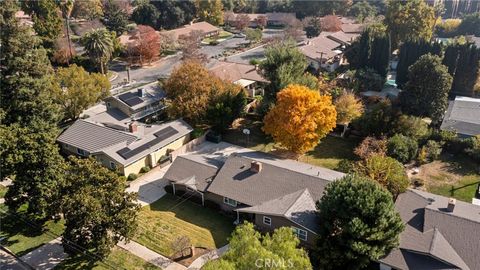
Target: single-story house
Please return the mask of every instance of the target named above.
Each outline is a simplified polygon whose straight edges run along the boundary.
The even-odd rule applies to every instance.
[[[175,40],[182,36],[188,36],[191,32],[195,31],[199,31],[203,32],[203,37],[209,37],[217,35],[220,33],[220,28],[217,27],[207,22],[199,22],[195,23],[191,23],[175,29],[166,31],[162,31],[167,35],[168,35],[172,36]]]
[[[165,103],[166,94],[159,86],[157,82],[152,83],[135,88],[117,95],[110,96],[104,100],[108,110],[118,109],[131,119],[136,120],[142,119],[150,116],[166,108]]]
[[[454,100],[449,102],[449,105],[440,128],[443,130],[455,131],[459,137],[470,137],[480,135],[480,98],[474,98],[458,96]]]
[[[249,27],[253,28],[258,27],[257,20],[261,17],[265,17],[267,26],[284,26],[290,22],[296,19],[295,13],[272,12],[273,13],[263,13],[265,14],[257,13],[234,13],[233,15],[226,13],[224,20],[226,24],[235,25],[237,16],[241,15],[245,16],[245,15],[249,17],[250,21]]]
[[[406,226],[400,237],[400,246],[379,260],[381,270],[387,270],[396,269],[400,270],[449,269],[456,269],[467,270],[480,269],[480,206],[417,190],[408,190],[397,198],[395,206]]]
[[[215,155],[187,154],[176,158],[164,176],[172,185],[174,193],[187,192],[202,199],[202,202],[208,201],[217,205],[224,211],[237,215],[237,223],[246,220],[253,222],[259,230],[270,231],[283,226],[289,226],[293,228],[303,244],[309,247],[315,243],[318,223],[315,206],[315,202],[320,199],[327,184],[342,177],[343,173],[290,160],[280,159],[271,155],[247,149],[241,150],[219,158]]]
[[[308,39],[303,45],[299,47],[300,51],[306,56],[310,66],[311,67],[316,70],[322,68],[330,72],[332,72],[338,68],[343,61],[343,57],[342,44],[339,43],[330,38],[324,33],[314,38]]]
[[[67,154],[72,154],[84,157],[93,156],[106,167],[117,171],[126,176],[139,173],[143,167],[154,167],[160,162],[166,159],[169,152],[178,149],[190,140],[190,135],[193,130],[187,123],[182,120],[177,120],[158,125],[149,125],[133,121],[121,122],[107,122],[103,123],[94,121],[109,120],[113,120],[118,115],[113,115],[107,112],[91,118],[78,120],[71,126],[64,131],[57,139],[63,152]]]
[[[214,66],[209,69],[214,75],[224,80],[240,85],[246,89],[250,97],[253,97],[260,93],[263,96],[263,87],[269,81],[262,77],[257,66],[253,65],[238,63],[229,62],[223,61],[218,61]]]

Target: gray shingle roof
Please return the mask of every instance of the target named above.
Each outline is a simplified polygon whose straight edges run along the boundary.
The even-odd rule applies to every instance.
[[[412,255],[406,251],[428,255],[432,264],[422,269],[480,269],[480,256],[478,256],[480,248],[480,206],[457,201],[453,212],[446,212],[449,198],[416,190],[409,190],[397,197],[396,208],[406,225],[406,229],[401,235],[400,250],[394,251],[380,261],[400,269],[420,269],[416,267],[410,267],[413,259],[419,260],[418,264],[427,262],[425,258]],[[448,264],[450,268],[435,268],[434,265],[439,263]],[[438,262],[432,262],[434,258]]]
[[[74,124],[64,131],[57,139],[57,141],[85,150],[91,153],[123,142],[130,143],[138,139],[135,135],[113,129],[83,120],[77,120]]]
[[[219,195],[233,199],[247,205],[256,205],[308,188],[313,200],[316,201],[322,196],[325,186],[332,181],[344,176],[344,174],[335,171],[298,162],[291,160],[283,160],[267,154],[256,152],[245,152],[247,153],[234,154],[230,155],[220,170],[208,189],[208,191]],[[256,161],[262,163],[262,168],[259,173],[255,173],[250,170],[251,162]]]
[[[442,130],[451,130],[463,135],[474,136],[480,134],[480,99],[464,97],[457,97],[455,100],[450,102],[448,108],[447,112],[443,120],[441,127]]]
[[[191,188],[201,191],[205,191],[209,183],[215,175],[219,168],[218,164],[214,163],[200,162],[199,159],[194,157],[190,155],[185,155],[183,156],[178,156],[169,168],[165,174],[164,178],[170,181],[188,186]]]
[[[317,232],[318,226],[318,219],[317,219],[315,203],[307,189],[303,189],[287,195],[250,207],[239,209],[240,212],[251,213],[255,213],[280,216],[284,217],[298,224],[302,225],[313,232]]]

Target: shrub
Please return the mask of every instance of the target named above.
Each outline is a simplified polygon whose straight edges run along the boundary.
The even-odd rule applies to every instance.
[[[457,136],[455,132],[454,131],[438,130],[440,131],[435,131],[431,133],[430,139],[439,142],[443,147],[443,145],[448,144],[448,143],[457,139]]]
[[[262,62],[258,59],[252,59],[249,61],[250,65],[258,65]]]
[[[355,148],[354,153],[362,159],[366,159],[374,155],[376,155],[385,156],[387,151],[387,140],[384,138],[378,139],[374,137],[366,137],[362,142],[362,143]]]
[[[419,140],[427,138],[430,134],[429,128],[427,123],[423,121],[420,117],[411,116],[407,115],[401,115],[395,122],[393,125],[392,134],[400,134]]]
[[[355,89],[360,92],[367,91],[381,91],[385,83],[385,78],[382,77],[382,76],[375,72],[375,70],[367,68],[368,69],[361,69],[356,71],[354,81]]]
[[[353,121],[352,125],[356,130],[360,130],[362,134],[366,136],[373,135],[378,136],[389,133],[391,129],[391,125],[394,113],[390,101],[381,101],[374,105],[368,110],[359,118]]]
[[[136,179],[137,179],[137,174],[134,173],[130,173],[127,178],[128,181],[132,181]]]
[[[437,160],[439,157],[442,151],[442,147],[440,143],[437,142],[432,140],[428,140],[425,146],[427,153],[427,157],[430,161]]]
[[[388,140],[387,147],[387,155],[394,158],[403,163],[407,163],[416,157],[418,150],[418,145],[415,139],[399,134],[396,134]]]
[[[353,172],[354,170],[354,162],[350,161],[352,160],[342,159],[338,164],[335,170],[348,174]]]
[[[150,167],[149,166],[145,166],[141,168],[140,172],[142,173],[146,173],[150,171]]]
[[[214,46],[218,45],[219,43],[219,41],[217,40],[213,40],[209,42],[209,45]]]
[[[468,146],[466,147],[465,152],[468,155],[473,159],[476,161],[480,162],[480,135],[475,136],[477,137],[472,137],[465,140]]]

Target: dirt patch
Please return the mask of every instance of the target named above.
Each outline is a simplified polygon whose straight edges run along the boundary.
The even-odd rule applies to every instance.
[[[172,255],[172,260],[187,267],[196,259],[201,256],[211,251],[211,250],[201,247],[195,247],[195,256],[190,256],[190,254],[183,256],[180,254],[175,254],[173,257]]]

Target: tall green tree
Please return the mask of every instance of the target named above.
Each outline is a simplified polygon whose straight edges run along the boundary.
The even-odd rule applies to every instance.
[[[432,36],[436,19],[435,14],[435,9],[422,0],[408,0],[404,1],[388,0],[385,21],[392,39],[392,46],[394,49],[399,47],[400,42],[410,41],[429,40]]]
[[[221,93],[218,97],[214,98],[214,100],[207,110],[206,114],[206,118],[216,132],[221,133],[225,131],[232,123],[236,119],[242,115],[247,102],[245,91],[244,89],[236,85],[228,84],[224,93]]]
[[[460,35],[473,35],[479,37],[480,37],[480,12],[475,12],[477,13],[469,14],[465,15],[462,19],[462,21],[459,26],[457,30],[457,34]]]
[[[159,16],[159,14],[155,6],[150,3],[151,2],[147,0],[145,1],[141,1],[136,7],[131,16],[131,19],[138,25],[148,25],[154,28],[157,28],[157,20]]]
[[[399,234],[403,231],[404,226],[399,214],[395,210],[391,194],[377,183],[367,178],[348,175],[341,179],[330,183],[326,188],[323,196],[317,205],[319,220],[319,231],[316,250],[314,257],[318,262],[321,269],[362,269],[371,261],[376,261],[387,254],[399,245]]]
[[[452,76],[449,74],[446,66],[442,65],[441,58],[432,54],[427,54],[420,57],[418,61],[409,68],[408,80],[401,95],[402,108],[407,112],[419,116],[431,117],[433,124],[440,124],[442,120],[448,104],[448,93],[452,84]]]
[[[180,1],[172,0],[163,0],[161,1],[153,1],[152,3],[157,9],[159,13],[159,17],[157,21],[158,28],[163,29],[172,29],[189,23],[193,21],[197,13],[195,4],[193,0]]]
[[[127,29],[128,21],[128,14],[126,10],[119,5],[118,1],[110,0],[105,0],[103,8],[103,17],[102,21],[103,23],[109,31],[114,31],[118,37]]]
[[[270,82],[270,89],[268,98],[275,99],[276,93],[290,84],[301,84],[313,89],[316,89],[316,82],[305,75],[305,71],[308,65],[305,57],[296,46],[295,42],[291,40],[278,42],[271,45],[266,48],[265,53],[266,59],[261,64],[261,68],[264,75]]]
[[[292,229],[288,227],[283,227],[275,230],[273,234],[267,234],[263,236],[255,230],[253,224],[245,222],[244,224],[237,226],[230,239],[228,251],[218,260],[209,262],[201,269],[271,269],[272,262],[276,263],[275,269],[281,270],[292,269],[312,269],[308,256],[305,250],[298,247],[300,241],[294,234]]]
[[[358,1],[351,7],[348,13],[349,15],[354,17],[360,22],[364,22],[366,19],[375,17],[376,16],[378,11],[376,7],[370,4],[366,1]]]
[[[396,82],[399,87],[403,87],[408,79],[408,68],[413,64],[423,55],[429,53],[440,56],[442,52],[442,47],[440,43],[427,41],[423,40],[417,41],[407,41],[403,43],[400,47],[399,61],[397,67]]]
[[[447,46],[445,53],[444,58],[442,63],[448,67],[449,73],[453,76],[453,80],[451,92],[453,94],[467,96],[474,96],[475,86],[480,76],[480,48],[475,47],[475,44],[469,43],[461,44],[455,43]]]
[[[307,38],[311,38],[316,37],[320,35],[322,29],[321,25],[321,21],[319,17],[314,17],[310,19],[304,29],[306,33],[307,37]]]
[[[56,72],[55,80],[57,84],[53,91],[55,100],[61,105],[64,112],[64,120],[73,120],[77,119],[81,112],[91,106],[110,95],[110,81],[104,76],[97,73],[89,73],[82,68],[74,64],[72,66],[65,68],[59,68]]]
[[[65,185],[61,207],[65,223],[65,229],[62,240],[65,250],[69,253],[78,253],[79,251],[71,248],[73,243],[89,250],[102,257],[106,257],[119,241],[132,239],[137,227],[137,213],[140,207],[136,202],[136,193],[125,192],[126,180],[115,172],[109,170],[92,158],[80,159],[72,156],[69,161],[69,165],[65,175]]]
[[[33,27],[35,31],[41,38],[43,42],[45,47],[52,48],[55,40],[59,37],[62,32],[63,22],[61,14],[62,14],[58,4],[55,0],[43,0],[41,1],[22,1],[22,6],[26,11],[27,13],[31,14],[34,23]]]
[[[52,74],[53,70],[51,66],[45,50],[40,46],[41,42],[32,32],[30,28],[20,25],[15,16],[15,12],[18,11],[18,7],[14,1],[4,1],[0,7],[0,30],[1,38],[0,43],[2,52],[0,56],[1,65],[0,92],[0,101],[1,107],[5,114],[3,124],[10,125],[8,124],[18,123],[22,126],[29,126],[36,122],[42,122],[48,125],[56,125],[61,117],[59,107],[52,101],[50,90],[52,87]]]
[[[223,23],[223,4],[221,0],[196,0],[195,5],[196,3],[196,7],[197,15],[200,19],[208,22],[214,25],[222,25]]]
[[[85,34],[82,38],[82,42],[84,46],[86,52],[90,58],[93,62],[99,65],[99,69],[102,74],[106,74],[106,64],[110,59],[112,55],[114,48],[114,36],[108,30],[104,29],[93,29]]]

